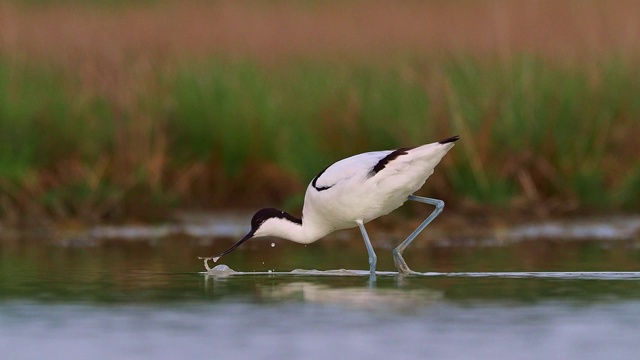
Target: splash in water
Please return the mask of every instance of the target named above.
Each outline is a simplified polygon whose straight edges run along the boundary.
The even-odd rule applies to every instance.
[[[226,265],[222,264],[219,265],[217,265],[213,268],[208,268],[207,273],[205,274],[217,277],[224,277],[236,274],[238,273]]]

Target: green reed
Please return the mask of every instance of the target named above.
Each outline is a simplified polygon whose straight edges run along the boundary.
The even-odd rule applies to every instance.
[[[130,81],[106,87],[94,87],[75,72],[60,66],[29,64],[0,59],[0,216],[6,219],[76,218],[98,220],[163,214],[177,207],[192,206],[215,207],[285,203],[293,208],[300,205],[305,185],[317,172],[337,159],[364,151],[418,145],[459,133],[463,138],[437,170],[426,191],[455,205],[485,204],[541,210],[544,214],[557,211],[640,209],[640,148],[635,138],[640,130],[640,81],[636,64],[616,59],[594,63],[557,64],[526,56],[506,61],[489,61],[460,55],[442,59],[413,59],[385,64],[296,61],[275,65],[263,65],[250,61],[217,60],[157,66],[143,76],[122,71]]]

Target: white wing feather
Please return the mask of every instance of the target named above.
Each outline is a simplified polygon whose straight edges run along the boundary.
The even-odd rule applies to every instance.
[[[335,163],[330,166],[316,177],[312,183],[317,188],[322,188],[331,187],[343,181],[352,179],[355,177],[361,177],[366,176],[379,161],[392,152],[393,151],[376,151],[374,152],[369,152],[356,155],[346,158]]]

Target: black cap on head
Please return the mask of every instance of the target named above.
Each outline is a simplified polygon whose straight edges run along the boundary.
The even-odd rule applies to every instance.
[[[301,219],[296,218],[289,214],[280,210],[273,208],[263,208],[255,213],[251,220],[251,229],[244,237],[218,256],[221,257],[231,252],[241,245],[242,243],[251,238],[254,237],[255,233],[260,227],[263,223],[269,219],[274,218],[285,219],[290,221],[301,225],[302,223]]]
[[[251,220],[251,229],[255,232],[267,219],[274,218],[283,218],[283,212],[277,209],[273,208],[263,208],[255,213]]]
[[[252,231],[255,232],[267,219],[274,218],[285,219],[297,224],[302,224],[301,220],[283,211],[273,208],[263,208],[256,212],[252,218],[251,223]]]

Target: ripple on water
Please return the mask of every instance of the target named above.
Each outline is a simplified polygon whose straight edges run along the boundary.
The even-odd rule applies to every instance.
[[[426,277],[456,277],[479,278],[520,278],[524,279],[528,278],[549,279],[578,280],[640,280],[640,272],[426,272],[424,273],[416,273],[405,276]],[[297,269],[287,272],[286,271],[280,272],[273,271],[263,272],[246,272],[236,271],[221,263],[213,268],[207,267],[205,274],[210,276],[253,275],[290,276],[370,276],[369,270],[356,270],[340,269],[332,270],[302,269]],[[389,271],[376,271],[375,276],[396,276],[401,275],[397,272]]]

